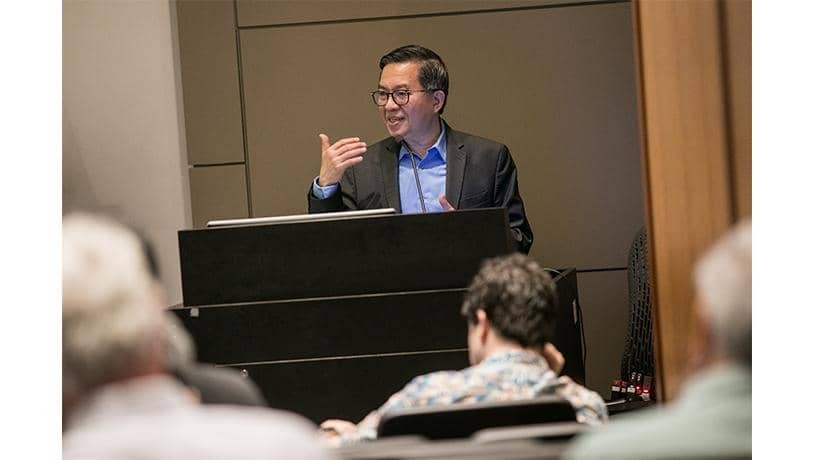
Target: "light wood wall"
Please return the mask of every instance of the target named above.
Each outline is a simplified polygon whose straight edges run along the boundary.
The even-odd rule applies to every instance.
[[[640,1],[635,3],[643,152],[648,227],[650,236],[652,273],[661,392],[668,400],[675,396],[687,375],[687,354],[694,335],[691,319],[692,286],[691,275],[693,264],[703,251],[733,224],[737,218],[750,215],[750,165],[751,159],[750,100],[750,2],[679,1]]]
[[[617,376],[628,318],[626,268],[628,248],[643,222],[631,14],[630,2],[508,1],[240,1],[178,2],[179,26],[194,222],[198,227],[209,219],[305,213],[307,187],[319,170],[319,132],[325,132],[333,139],[355,135],[373,143],[387,135],[368,94],[377,85],[379,56],[400,45],[416,43],[435,49],[447,62],[451,76],[451,93],[444,117],[455,128],[507,143],[518,165],[520,188],[536,238],[531,255],[545,265],[556,267],[577,266],[586,329],[588,386],[608,396],[610,381]]]

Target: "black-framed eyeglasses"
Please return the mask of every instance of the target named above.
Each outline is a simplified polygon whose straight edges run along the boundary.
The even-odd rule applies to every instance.
[[[401,89],[389,92],[382,90],[377,90],[370,93],[373,101],[376,105],[381,107],[386,105],[390,96],[393,99],[394,103],[401,106],[408,103],[412,93],[431,92],[436,91],[435,89],[421,90],[414,90]]]

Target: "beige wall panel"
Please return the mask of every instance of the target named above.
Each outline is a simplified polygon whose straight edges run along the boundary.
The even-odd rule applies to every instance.
[[[167,289],[168,305],[182,301],[176,230],[190,226],[190,200],[182,133],[180,91],[176,79],[171,11],[166,2],[113,2],[101,0],[62,2],[62,160],[63,212],[83,210],[108,214],[137,226],[151,241],[156,249],[163,285]]]
[[[727,82],[730,122],[729,128],[731,140],[732,172],[734,184],[734,195],[737,219],[751,216],[752,204],[751,194],[752,188],[752,107],[751,2],[743,0],[726,0],[723,5]]]
[[[224,0],[177,2],[177,14],[187,142],[189,164],[198,165],[243,162],[244,156],[237,53],[235,35],[234,2]]]
[[[565,0],[385,0],[371,1],[349,0],[237,0],[239,23],[240,27],[326,21],[337,21],[368,18],[376,18],[424,14],[435,14],[468,11],[476,11],[502,8],[525,7],[544,5],[555,5],[569,2]]]
[[[731,190],[725,115],[725,95],[722,62],[718,5],[713,2],[688,2],[683,0],[668,2],[638,2],[643,102],[645,126],[645,154],[647,166],[652,252],[653,285],[659,358],[661,394],[669,399],[676,395],[685,376],[689,341],[692,337],[691,309],[692,295],[691,270],[698,256],[728,228],[732,220]]]
[[[579,297],[583,314],[586,345],[586,386],[597,392],[604,398],[609,398],[612,380],[620,377],[620,366],[629,318],[627,271],[622,270],[605,272],[579,273],[578,278]]]
[[[625,266],[629,243],[642,224],[643,211],[635,108],[630,4],[610,4],[476,14],[243,30],[241,34],[251,192],[254,216],[305,212],[307,184],[319,173],[319,132],[326,132],[332,140],[357,135],[372,144],[387,135],[368,94],[378,83],[378,59],[384,52],[406,43],[417,42],[437,50],[447,62],[451,75],[451,93],[445,117],[454,128],[502,141],[509,146],[520,169],[520,186],[535,235],[532,254],[545,264],[556,266],[598,267]]]
[[[192,205],[193,223],[196,228],[202,228],[208,220],[242,218],[248,217],[246,178],[244,165],[228,165],[224,166],[194,167],[190,169],[191,201]]]

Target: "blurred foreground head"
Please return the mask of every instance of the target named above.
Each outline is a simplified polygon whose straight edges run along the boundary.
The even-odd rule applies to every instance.
[[[63,219],[63,360],[63,393],[68,397],[77,397],[101,385],[161,371],[163,366],[163,320],[159,286],[150,273],[141,242],[133,232],[115,221],[99,216],[84,214],[70,214]]]
[[[714,244],[701,258],[695,267],[694,278],[697,298],[696,311],[707,339],[709,352],[713,355],[749,366],[751,366],[751,349],[752,333],[751,322],[752,300],[752,240],[751,221],[747,220],[740,223]]]

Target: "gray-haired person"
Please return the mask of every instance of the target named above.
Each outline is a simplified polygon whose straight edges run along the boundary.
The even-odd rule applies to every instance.
[[[98,216],[74,214],[63,219],[63,355],[63,404],[65,419],[63,438],[63,459],[108,458],[172,459],[185,458],[208,459],[239,458],[327,458],[309,422],[295,415],[269,409],[232,406],[200,405],[187,388],[167,373],[166,329],[161,289],[150,273],[140,242],[134,233],[118,223]]]
[[[687,382],[677,400],[644,414],[636,414],[616,420],[606,427],[580,436],[565,455],[570,458],[750,458],[752,425],[751,366],[752,251],[751,222],[747,221],[739,224],[708,250],[695,266],[694,277],[696,295],[693,310],[697,333],[693,344],[696,348],[695,366],[701,370]]]

